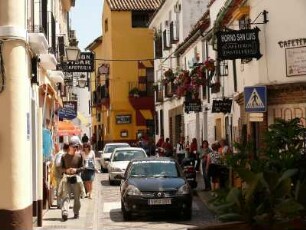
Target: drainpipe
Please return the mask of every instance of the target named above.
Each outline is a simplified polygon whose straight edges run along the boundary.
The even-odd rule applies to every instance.
[[[30,126],[30,119],[27,119],[27,114],[31,114],[31,88],[29,72],[29,63],[31,60],[27,51],[26,39],[27,35],[26,28],[26,1],[12,0],[0,0],[0,40],[2,41],[1,58],[3,62],[1,69],[5,69],[0,76],[1,79],[5,78],[5,84],[0,94],[0,107],[6,111],[1,114],[0,125],[0,167],[2,172],[0,175],[1,186],[0,207],[0,229],[13,230],[22,229],[26,230],[33,229],[32,212],[32,163],[30,139],[28,136],[28,129]]]

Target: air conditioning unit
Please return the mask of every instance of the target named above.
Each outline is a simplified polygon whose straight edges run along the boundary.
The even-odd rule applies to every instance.
[[[181,10],[181,4],[180,4],[177,2],[174,6],[174,11],[175,13],[179,13]]]

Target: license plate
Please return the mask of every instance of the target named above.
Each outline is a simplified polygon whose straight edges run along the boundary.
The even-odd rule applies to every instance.
[[[171,204],[171,199],[167,198],[163,199],[149,199],[148,202],[149,205],[166,205]]]

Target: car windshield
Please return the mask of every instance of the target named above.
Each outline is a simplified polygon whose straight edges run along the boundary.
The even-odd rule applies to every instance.
[[[104,152],[107,153],[111,153],[117,148],[122,147],[126,147],[130,146],[126,144],[124,145],[111,145],[105,146],[105,148]]]
[[[140,150],[119,150],[114,153],[114,155],[112,161],[130,161],[134,159],[139,158],[146,157],[146,153]]]
[[[171,161],[136,161],[131,165],[130,176],[131,177],[156,177],[154,178],[161,177],[166,177],[164,178],[171,177],[180,177],[180,175],[175,162]]]

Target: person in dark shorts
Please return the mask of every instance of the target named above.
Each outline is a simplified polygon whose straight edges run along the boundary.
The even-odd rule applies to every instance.
[[[83,180],[87,196],[90,200],[92,197],[92,185],[95,175],[96,170],[95,167],[95,154],[93,150],[91,150],[91,148],[90,144],[86,143],[83,145],[82,155],[84,163],[84,168],[85,168],[81,175],[82,179]]]

